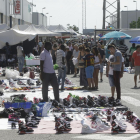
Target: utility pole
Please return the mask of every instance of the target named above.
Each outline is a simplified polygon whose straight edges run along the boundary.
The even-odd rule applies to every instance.
[[[114,26],[115,23],[116,25],[115,29],[116,28],[120,29],[120,0],[113,0],[115,1],[109,0],[103,0],[103,29],[105,29],[106,23],[110,23],[106,20],[108,17],[112,17],[112,19],[115,19],[111,24]]]

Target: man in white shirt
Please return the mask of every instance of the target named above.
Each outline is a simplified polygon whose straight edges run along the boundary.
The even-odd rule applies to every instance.
[[[18,63],[18,67],[20,74],[23,72],[24,61],[25,61],[24,57],[24,53],[22,45],[22,43],[20,43],[17,47],[17,53]]]
[[[73,52],[73,58],[76,59],[78,58],[79,52],[80,52],[77,44],[75,44],[74,47],[75,48]],[[74,74],[73,78],[74,77],[78,76],[77,75],[78,63],[73,67],[75,67]]]

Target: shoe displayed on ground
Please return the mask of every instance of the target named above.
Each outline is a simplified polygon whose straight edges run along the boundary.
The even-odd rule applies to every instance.
[[[34,130],[31,128],[24,125],[21,125],[19,129],[19,134],[25,134],[32,133]]]
[[[81,121],[82,127],[81,133],[84,134],[91,134],[97,132],[96,129],[91,128],[89,125],[85,124],[85,121],[83,120]]]
[[[36,86],[39,86],[43,84],[39,81],[41,80],[37,80],[36,82]]]
[[[27,80],[27,84],[31,86],[32,85],[34,85],[33,80],[29,79]]]
[[[10,87],[16,87],[16,83],[12,80],[14,79],[10,79],[9,82]]]
[[[9,113],[8,120],[9,121],[11,121],[18,122],[20,118],[20,113],[11,113],[10,115]]]
[[[18,79],[17,84],[20,85],[26,85],[26,84],[22,82],[22,81]]]
[[[4,95],[2,91],[0,91],[0,96],[3,96]]]

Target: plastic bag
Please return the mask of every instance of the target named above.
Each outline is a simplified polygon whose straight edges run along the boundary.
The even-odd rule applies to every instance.
[[[76,65],[78,63],[78,59],[76,58],[71,59],[73,60],[73,64]]]
[[[5,74],[6,72],[6,78],[9,79],[16,79],[17,77],[18,75],[19,77],[19,71],[16,70],[6,69]]]
[[[31,52],[30,55],[30,59],[35,59],[35,57]]]

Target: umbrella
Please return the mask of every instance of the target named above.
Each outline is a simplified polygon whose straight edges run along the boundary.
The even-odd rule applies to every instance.
[[[110,32],[101,37],[100,40],[113,40],[111,39],[115,40],[119,40],[130,39],[133,38],[127,34],[126,34],[122,32],[116,31],[112,31],[114,32]]]
[[[138,36],[129,41],[131,43],[140,44],[140,36]]]

